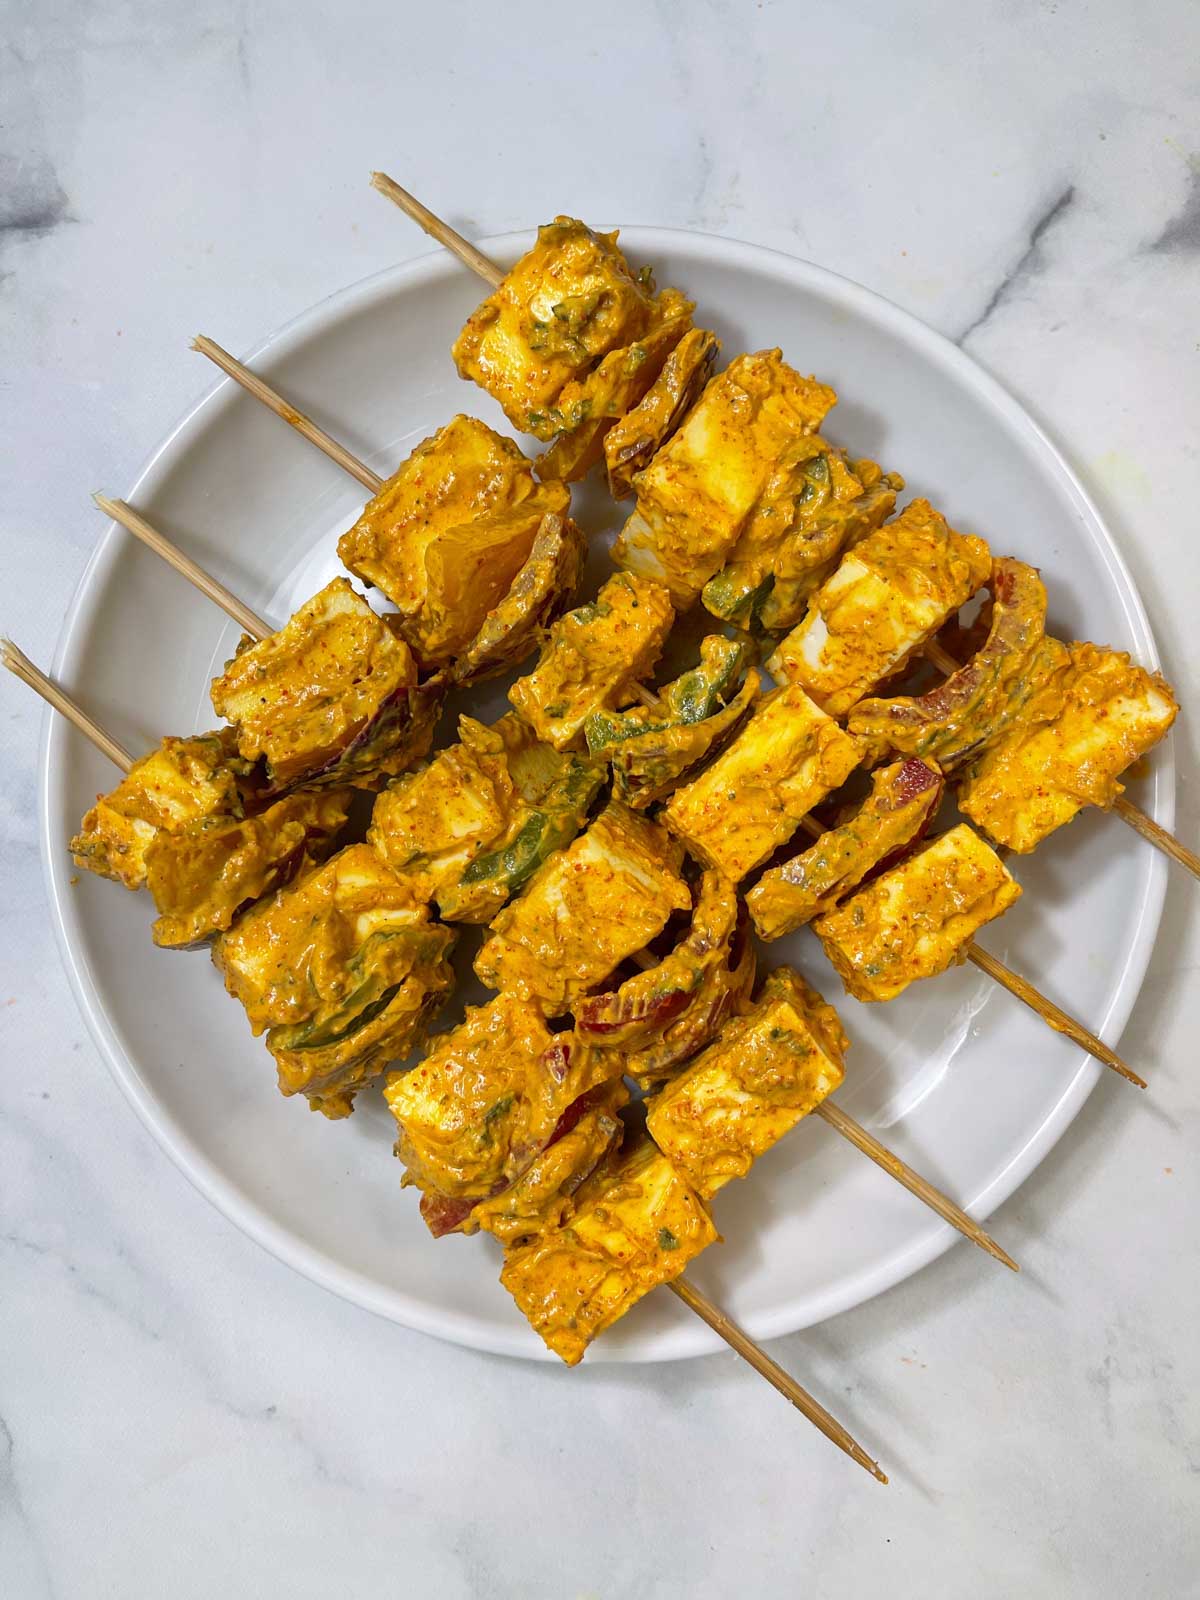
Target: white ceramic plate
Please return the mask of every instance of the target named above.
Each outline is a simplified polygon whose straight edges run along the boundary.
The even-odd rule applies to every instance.
[[[332,1124],[276,1094],[273,1065],[203,953],[164,954],[149,944],[150,902],[86,875],[75,885],[65,843],[89,801],[114,775],[75,732],[53,722],[43,751],[43,843],[63,954],[88,1024],[124,1091],[175,1162],[224,1213],[285,1262],[360,1305],[445,1339],[529,1358],[546,1354],[497,1283],[498,1251],[488,1238],[431,1240],[390,1154],[392,1127],[379,1097],[363,1096],[350,1122]],[[747,244],[666,230],[626,229],[621,239],[630,257],[696,297],[699,320],[722,334],[725,355],[778,344],[792,363],[833,383],[843,396],[827,430],[837,441],[906,475],[910,493],[929,495],[957,526],[1043,568],[1055,632],[1113,643],[1156,665],[1154,642],[1130,576],[1085,492],[1038,428],[1000,387],[943,338],[876,296],[813,266]],[[1082,1104],[1100,1069],[971,968],[959,969],[874,1009],[847,1000],[814,939],[803,931],[769,953],[795,963],[838,1005],[853,1042],[841,1103],[980,1217],[994,1209],[1047,1152]],[[715,1204],[725,1242],[697,1261],[690,1274],[759,1339],[801,1328],[864,1300],[913,1272],[959,1238],[816,1119],[803,1124]],[[333,543],[363,501],[360,487],[229,382],[222,382],[166,437],[128,498],[263,615],[279,620],[338,570]],[[261,347],[253,365],[382,473],[459,409],[506,428],[497,407],[455,376],[447,348],[481,289],[450,256],[437,252],[329,298]],[[212,724],[206,680],[234,646],[235,630],[214,607],[116,527],[100,541],[65,623],[54,671],[129,748]],[[1128,1018],[1158,926],[1165,865],[1113,820],[1091,812],[1015,867],[1028,893],[983,942],[1113,1042]],[[668,1360],[714,1349],[714,1337],[668,1294],[651,1295],[595,1346],[588,1360]],[[1174,773],[1168,749],[1133,792],[1163,824],[1172,824]],[[577,514],[596,537],[596,574],[621,513],[594,487],[577,498]],[[510,261],[531,242],[525,234],[491,242],[497,258]],[[484,715],[501,709],[490,689]]]

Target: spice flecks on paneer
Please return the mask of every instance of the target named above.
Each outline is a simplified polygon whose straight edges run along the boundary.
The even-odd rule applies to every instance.
[[[805,815],[848,777],[860,758],[860,747],[798,687],[790,686],[767,696],[725,751],[698,778],[675,793],[663,811],[668,828],[706,865],[716,867],[736,882],[767,860],[793,833]]]
[[[810,600],[807,614],[771,656],[767,666],[776,679],[800,685],[831,715],[840,716],[907,662],[991,575],[991,557],[984,540],[957,533],[927,501],[919,499],[853,548]]]
[[[134,763],[120,783],[106,795],[99,796],[82,820],[80,831],[69,844],[76,865],[136,890],[146,885],[146,852],[160,834],[182,831],[205,819],[220,817],[238,819],[244,815],[242,798],[231,762],[237,754],[222,734],[212,733],[183,738],[170,737]]]
[[[995,851],[966,824],[959,824],[865,886],[835,910],[818,918],[812,925],[848,992],[859,1001],[889,1001],[915,980],[935,975],[964,959],[968,944],[982,927],[1000,915],[1019,898],[1021,890]]]
[[[564,1108],[563,1087],[545,1059],[553,1039],[537,1006],[512,994],[501,994],[485,1006],[469,1008],[461,1025],[435,1037],[425,1058],[409,1071],[390,1076],[384,1095],[400,1129],[396,1152],[407,1168],[407,1181],[445,1196],[484,1199],[515,1179],[547,1143]]]
[[[423,664],[433,666],[452,659],[470,643],[527,558],[542,518],[547,514],[566,515],[570,495],[563,485],[537,485],[530,464],[516,444],[475,418],[460,414],[417,447],[367,504],[358,520],[339,540],[339,556],[355,575],[380,589],[398,609],[398,627]]]
[[[1086,804],[1109,808],[1123,790],[1117,777],[1165,735],[1178,712],[1177,701],[1163,678],[1132,663],[1127,655],[1085,642],[1069,646],[1070,660],[1060,709],[1046,722],[1035,713],[1016,726],[966,768],[956,794],[961,810],[995,841],[1021,853],[1030,851],[1052,831],[1070,821]]]
[[[681,875],[682,849],[662,828],[614,800],[570,847],[553,855],[537,872],[522,895],[501,911],[475,961],[475,972],[487,986],[537,1000],[549,1016],[564,1012],[660,932],[673,912],[691,909],[691,895]]]
[[[679,1276],[696,1255],[719,1237],[703,1199],[652,1142],[645,1140],[613,1166],[604,1165],[581,1186],[568,1220],[529,1243],[508,1249],[500,1278],[545,1344],[569,1366],[578,1363],[591,1341],[620,1318],[650,1290]]]
[[[667,585],[678,608],[688,608],[728,555],[769,482],[780,452],[795,438],[815,432],[836,398],[833,391],[787,366],[778,349],[739,357],[711,381],[681,426],[636,479],[637,503],[613,549],[617,565]]]
[[[284,627],[257,643],[246,642],[211,686],[214,710],[236,726],[239,752],[250,762],[263,757],[273,782],[279,789],[330,770],[398,693],[417,684],[416,666],[409,648],[344,578],[337,578],[298,609]]]
[[[471,314],[451,350],[459,376],[475,381],[498,401],[515,428],[549,441],[562,426],[553,409],[568,382],[582,377],[608,353],[634,342],[646,329],[653,314],[650,288],[633,276],[617,242],[617,234],[598,234],[576,219],[561,216],[539,229],[537,243],[508,271],[495,291]]]
[[[745,1176],[753,1162],[840,1085],[844,1075],[843,1058],[848,1042],[835,1011],[791,969],[780,969],[767,979],[761,995],[748,1012],[727,1022],[715,1042],[658,1093],[649,1104],[647,1128],[654,1142],[707,1200],[730,1180]]]

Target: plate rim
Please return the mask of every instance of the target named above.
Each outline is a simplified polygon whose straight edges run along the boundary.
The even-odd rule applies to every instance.
[[[516,1323],[510,1335],[474,1315],[429,1307],[340,1263],[274,1220],[204,1153],[144,1081],[72,942],[60,833],[52,818],[69,727],[47,707],[43,713],[38,769],[41,856],[55,937],[76,1003],[106,1065],[147,1130],[184,1176],[224,1217],[281,1262],[345,1300],[418,1332],[492,1354],[550,1362],[556,1359]],[[620,230],[627,244],[646,257],[686,244],[735,266],[759,264],[890,327],[976,390],[981,399],[1032,440],[1072,499],[1081,524],[1103,561],[1142,664],[1157,670],[1161,660],[1143,600],[1114,536],[1077,474],[1043,427],[990,371],[924,320],[868,287],[780,249],[692,229],[630,225]],[[343,316],[395,291],[466,270],[443,249],[435,248],[381,269],[332,292],[286,321],[242,358],[249,364],[287,355],[292,346],[327,332]],[[748,1331],[760,1341],[802,1331],[881,1294],[944,1253],[961,1235],[941,1222],[868,1269],[824,1292],[807,1315],[784,1310],[744,1320]],[[1077,1068],[1034,1132],[965,1208],[980,1221],[1006,1200],[1054,1148],[1103,1074],[1100,1065],[1081,1051]],[[1140,994],[1160,921],[1167,884],[1167,862],[1153,854],[1126,961],[1117,976],[1098,1034],[1115,1045]],[[111,522],[84,567],[62,621],[51,669],[57,680],[67,676],[94,608],[98,577],[114,563],[123,535]],[[133,501],[166,470],[179,443],[213,409],[236,402],[241,390],[222,375],[179,417],[144,460],[125,496]],[[679,1322],[648,1347],[593,1347],[590,1364],[646,1363],[694,1358],[725,1348],[706,1326]],[[1162,743],[1146,783],[1147,810],[1164,828],[1174,826],[1176,780],[1173,740]],[[485,237],[479,243],[507,262],[529,246],[533,228]]]

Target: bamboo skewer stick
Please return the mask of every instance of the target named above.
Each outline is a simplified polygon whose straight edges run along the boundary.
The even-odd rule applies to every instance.
[[[265,381],[206,335],[198,335],[192,342],[191,348],[207,357],[253,396],[285,421],[363,485],[372,495],[378,491],[384,480],[316,424],[310,417],[284,401]]]
[[[966,957],[970,962],[1036,1013],[1053,1030],[1064,1035],[1135,1086],[1145,1089],[1148,1083],[1122,1060],[1119,1055],[1044,995],[1025,979],[1013,971],[973,941],[967,948]]]
[[[1112,809],[1117,816],[1150,844],[1182,866],[1196,878],[1200,880],[1200,854],[1192,850],[1165,829],[1126,796],[1122,794],[1115,800]]]
[[[911,1193],[926,1204],[945,1221],[997,1260],[1016,1273],[1020,1266],[964,1211],[879,1141],[831,1099],[825,1099],[815,1109],[815,1113]]]
[[[962,1235],[995,1259],[1015,1272],[1020,1270],[1018,1263],[977,1223],[949,1197],[912,1168],[840,1107],[826,1099],[813,1109],[830,1126]],[[648,950],[641,950],[630,959],[645,971],[659,962]]]
[[[93,498],[99,509],[134,535],[222,609],[249,634],[258,641],[265,639],[273,630],[223,585],[187,556],[124,501],[111,499],[97,492]]]
[[[917,1198],[926,1204],[941,1218],[988,1254],[1015,1272],[1020,1270],[1019,1265],[957,1204],[877,1139],[841,1108],[826,1100],[814,1108],[816,1114]],[[645,971],[658,964],[658,958],[644,948],[629,958]]]
[[[432,236],[444,245],[461,261],[492,287],[497,286],[504,276],[503,269],[438,218],[385,174],[373,173],[371,181],[373,187],[390,199]],[[1131,801],[1122,796],[1112,808],[1116,815],[1151,844],[1200,879],[1200,856],[1171,835]],[[948,675],[958,671],[960,665],[934,641],[923,652],[931,664]]]
[[[450,250],[454,255],[494,288],[501,282],[504,275],[503,269],[437,216],[383,172],[372,172],[370,185],[400,208],[430,236]]]
[[[128,773],[135,759],[51,679],[40,670],[11,640],[5,638],[0,641],[0,655],[4,666],[85,735],[93,745],[123,772]]]
[[[662,703],[658,695],[645,685],[638,682],[630,682],[627,686],[630,693],[645,707],[653,711],[661,711]]]
[[[668,1283],[667,1287],[827,1437],[882,1484],[888,1484],[888,1478],[843,1426],[816,1400],[793,1379],[706,1296],[683,1276]]]
[[[1154,847],[1200,879],[1200,856],[1183,844],[1125,796],[1121,794],[1111,808],[1114,814]],[[932,665],[948,677],[959,671],[962,665],[934,640],[925,647],[923,654]]]

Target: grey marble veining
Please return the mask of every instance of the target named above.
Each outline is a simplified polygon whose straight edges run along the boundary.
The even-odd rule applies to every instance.
[[[889,1294],[776,1349],[889,1464],[887,1491],[850,1467],[732,1358],[571,1374],[446,1347],[345,1306],[262,1254],[192,1191],[143,1131],[103,1068],[75,1010],[50,930],[36,842],[37,705],[10,681],[0,683],[0,1594],[42,1597],[414,1595],[439,1600],[705,1600],[726,1595],[1156,1597],[1200,1594],[1199,1109],[1196,888],[1173,877],[1158,948],[1123,1047],[1154,1081],[1149,1098],[1105,1081],[1055,1151],[995,1220],[1026,1269],[1016,1284],[961,1247]],[[601,11],[532,5],[411,7],[207,0],[184,6],[8,0],[0,12],[0,432],[6,447],[3,627],[44,662],[99,527],[87,493],[123,487],[164,430],[211,381],[186,342],[202,328],[239,350],[333,289],[427,246],[364,186],[369,168],[386,165],[467,232],[502,232],[568,208],[589,217],[705,229],[790,250],[870,285],[957,339],[1016,393],[1071,457],[1115,532],[1152,615],[1168,672],[1186,696],[1200,679],[1195,511],[1200,423],[1200,15],[1190,0],[887,5],[612,3]],[[1200,837],[1195,722],[1178,730],[1181,834]]]

